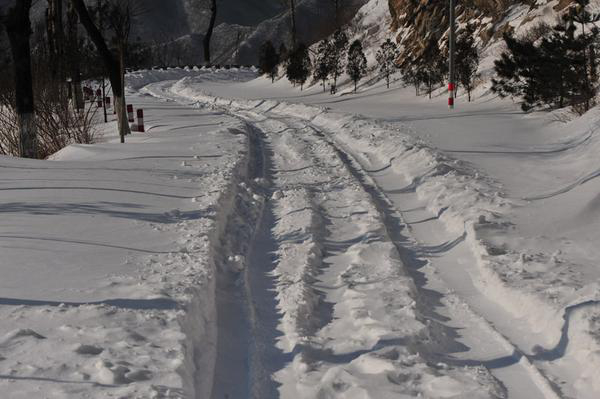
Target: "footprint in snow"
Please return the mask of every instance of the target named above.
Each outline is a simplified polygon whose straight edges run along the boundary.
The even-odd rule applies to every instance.
[[[79,344],[75,349],[75,352],[81,355],[89,355],[93,356],[98,355],[104,351],[104,348],[98,346],[92,345]]]
[[[144,336],[134,331],[131,331],[129,334],[129,338],[134,341],[137,342],[143,342],[147,341],[147,338]]]
[[[131,383],[135,381],[141,381],[150,380],[152,377],[152,372],[145,369],[133,370],[123,365],[114,365],[108,361],[104,360],[96,363],[95,366],[98,372],[96,376],[98,382],[105,384],[112,385],[116,384],[118,385]]]
[[[25,337],[29,337],[34,338],[40,340],[46,339],[47,338],[31,329],[19,329],[10,332],[5,335],[0,341],[0,346],[4,345],[19,338]]]

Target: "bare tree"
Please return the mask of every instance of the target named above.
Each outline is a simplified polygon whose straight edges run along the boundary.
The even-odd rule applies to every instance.
[[[4,23],[9,39],[14,67],[15,89],[15,105],[19,134],[19,156],[29,158],[36,158],[37,154],[36,143],[36,137],[35,116],[32,83],[30,39],[32,32],[30,18],[31,0],[19,0],[15,4],[2,19]]]
[[[124,143],[125,139],[125,135],[130,134],[130,129],[127,120],[124,90],[124,63],[123,59],[125,48],[125,41],[128,37],[130,29],[131,15],[116,15],[119,23],[115,20],[110,23],[118,29],[116,33],[120,56],[118,60],[109,49],[106,41],[102,33],[94,23],[83,0],[72,0],[81,22],[95,46],[104,64],[109,77],[115,99],[115,105],[117,113],[118,126],[121,142]],[[129,7],[124,7],[125,14],[128,14]]]
[[[208,28],[203,40],[204,56],[205,62],[210,65],[211,62],[210,47],[210,43],[214,28],[216,20],[217,12],[217,0],[211,0],[210,11],[211,11],[211,15]]]

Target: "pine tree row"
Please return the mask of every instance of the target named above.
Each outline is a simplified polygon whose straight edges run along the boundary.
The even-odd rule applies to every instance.
[[[345,31],[338,30],[329,38],[324,39],[316,45],[314,52],[301,42],[290,54],[283,44],[277,52],[272,42],[268,41],[262,46],[259,57],[259,66],[261,73],[269,76],[273,83],[281,68],[290,82],[302,88],[312,73],[313,82],[320,82],[325,93],[329,81],[331,94],[336,93],[339,78],[345,72],[354,84],[354,91],[357,92],[358,82],[367,74],[367,63],[361,40],[355,40],[350,46]],[[401,72],[405,83],[415,86],[416,94],[419,95],[422,87],[426,87],[430,99],[433,89],[439,86],[448,75],[447,54],[439,50],[437,41],[431,41],[417,57],[407,57],[401,61],[398,45],[388,38],[380,46],[376,54],[376,59],[380,78],[385,80],[388,90],[393,75],[397,70]],[[474,26],[468,24],[457,40],[457,74],[458,82],[468,94],[470,100],[479,60],[474,38]]]
[[[303,43],[298,44],[294,50],[288,53],[284,45],[280,46],[279,53],[270,41],[265,42],[261,48],[259,59],[259,68],[261,73],[269,76],[274,81],[281,68],[285,70],[285,74],[289,81],[296,85],[300,85],[301,89],[312,74],[313,82],[321,82],[325,92],[329,81],[331,81],[330,91],[333,95],[337,90],[338,79],[345,71],[353,82],[355,92],[358,87],[358,82],[367,74],[367,62],[361,41],[357,40],[349,44],[348,37],[344,31],[338,30],[333,35],[331,39],[325,39],[318,43],[314,53]]]

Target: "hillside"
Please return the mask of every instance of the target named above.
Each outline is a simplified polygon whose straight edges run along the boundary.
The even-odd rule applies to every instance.
[[[556,22],[558,16],[566,10],[573,0],[527,0],[523,1],[515,0],[468,0],[457,2],[457,22],[459,26],[464,26],[467,22],[475,25],[478,39],[478,45],[482,51],[483,58],[480,70],[489,76],[491,72],[492,61],[498,57],[502,34],[506,32],[511,32],[517,35],[525,33],[543,22],[550,24]],[[391,19],[391,29],[395,33],[397,41],[402,47],[404,55],[410,54],[417,55],[425,48],[426,41],[432,38],[438,40],[441,48],[447,47],[446,38],[448,26],[448,3],[429,0],[422,1],[408,0],[388,0]],[[593,10],[600,6],[600,1],[592,0],[590,5]]]

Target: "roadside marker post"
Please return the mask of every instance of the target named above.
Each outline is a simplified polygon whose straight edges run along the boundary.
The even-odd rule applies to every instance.
[[[102,96],[102,92],[101,89],[97,89],[96,92],[96,96],[97,100],[98,108],[102,108],[103,106]]]
[[[134,121],[134,111],[133,106],[132,104],[128,104],[127,107],[128,121],[129,123],[133,123]]]
[[[144,120],[143,109],[138,109],[137,112],[137,117],[138,121],[137,125],[138,129],[138,132],[145,132]]]

